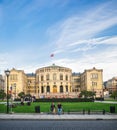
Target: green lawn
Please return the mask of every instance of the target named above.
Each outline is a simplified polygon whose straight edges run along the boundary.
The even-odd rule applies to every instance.
[[[78,103],[74,102],[62,102],[63,108],[64,108],[64,112],[67,112],[72,110],[73,111],[82,111],[84,109],[87,111],[89,108],[92,112],[92,110],[101,110],[105,109],[106,112],[110,112],[110,106],[115,106],[116,110],[116,114],[117,112],[117,104],[109,104],[90,102],[76,102]],[[24,104],[24,106],[19,105],[15,108],[12,108],[12,111],[16,113],[35,113],[35,106],[40,106],[40,111],[43,112],[49,112],[49,110],[51,103],[49,102],[50,103],[46,102],[34,102],[36,103],[31,103],[31,106],[27,106],[27,104]],[[6,105],[2,104],[0,104],[0,113],[6,113]],[[54,104],[57,106],[57,103]]]

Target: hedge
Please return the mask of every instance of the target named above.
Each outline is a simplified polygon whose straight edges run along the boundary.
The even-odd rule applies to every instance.
[[[53,98],[49,99],[45,98],[39,98],[41,99],[36,99],[35,103],[36,102],[92,102],[95,100],[92,98]],[[15,99],[15,101],[21,101],[21,99]]]
[[[44,98],[46,99],[36,99],[36,102],[92,102],[95,101],[91,98],[89,99],[79,98],[56,98],[48,99]]]

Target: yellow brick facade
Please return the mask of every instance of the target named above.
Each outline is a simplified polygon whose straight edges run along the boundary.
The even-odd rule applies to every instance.
[[[9,93],[11,91],[12,92],[12,96],[15,98],[18,97],[18,93],[23,92],[27,93],[26,92],[27,79],[26,75],[23,70],[17,70],[13,68],[14,69],[10,70],[9,81]]]
[[[34,73],[29,74],[25,75],[27,76],[27,81],[26,90],[26,94],[29,94],[36,97],[36,92],[37,94],[36,90],[37,92],[36,87],[36,78]]]
[[[117,91],[117,77],[113,77],[113,78],[108,80],[107,83],[107,88],[109,92],[110,93],[114,93],[112,92]]]
[[[80,81],[80,73],[73,73],[72,76],[72,92],[80,92],[81,88]]]
[[[51,97],[56,94],[57,97],[57,95],[60,96],[60,95],[57,94],[62,93],[67,94],[67,93],[72,91],[71,86],[71,79],[72,73],[71,69],[63,67],[57,66],[53,64],[54,65],[38,69],[37,71],[36,69],[36,80],[37,86],[39,93],[39,97],[44,96],[44,97],[48,97],[48,99],[51,95]]]
[[[96,97],[103,97],[103,74],[102,76],[103,70],[101,69],[97,69],[94,67],[93,69],[85,70],[81,75],[81,90],[93,91],[96,92]]]
[[[9,91],[11,86],[12,86],[12,93],[15,98],[18,97],[18,93],[23,92],[26,94],[31,94],[31,95],[36,97],[37,98],[43,98],[43,97],[47,98],[70,97],[78,97],[80,91],[85,90],[90,91],[94,91],[96,92],[96,96],[99,97],[103,96],[103,74],[102,76],[103,70],[94,68],[89,70],[85,70],[83,73],[79,74],[72,73],[72,70],[69,68],[57,66],[53,64],[52,66],[45,67],[37,69],[35,73],[29,74],[25,74],[23,70],[17,70],[13,68],[14,69],[10,70],[9,83]]]

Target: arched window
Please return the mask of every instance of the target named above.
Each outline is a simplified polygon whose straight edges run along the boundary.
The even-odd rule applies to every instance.
[[[63,80],[63,74],[60,74],[60,80]]]
[[[60,89],[60,93],[63,93],[63,86],[61,84]]]
[[[50,86],[47,86],[47,92],[50,92]]]
[[[56,74],[54,72],[53,76],[53,80],[56,80]]]

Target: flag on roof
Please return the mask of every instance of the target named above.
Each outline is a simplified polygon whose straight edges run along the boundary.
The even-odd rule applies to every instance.
[[[54,54],[51,54],[50,57],[54,57]]]

